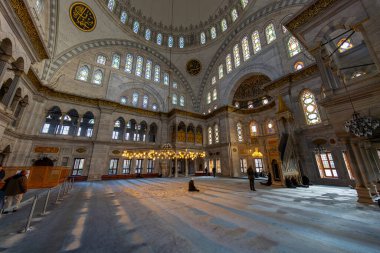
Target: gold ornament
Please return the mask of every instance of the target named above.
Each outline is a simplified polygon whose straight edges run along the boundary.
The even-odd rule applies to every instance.
[[[96,23],[96,17],[94,13],[89,6],[84,3],[80,2],[74,2],[70,7],[70,16],[71,20],[76,27],[80,30],[86,32],[90,32],[95,29]]]
[[[189,61],[188,61],[186,66],[187,72],[191,75],[195,76],[199,74],[201,70],[201,64],[198,60],[194,59],[193,59]]]

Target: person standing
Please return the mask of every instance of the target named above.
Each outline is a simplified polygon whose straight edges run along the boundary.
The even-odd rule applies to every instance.
[[[254,179],[254,172],[251,166],[249,166],[248,170],[247,168],[247,173],[250,185],[250,189],[253,191],[257,191],[255,190]]]
[[[13,212],[17,211],[19,205],[23,197],[23,194],[27,192],[27,172],[26,170],[22,170],[21,172],[5,180],[6,184],[5,191],[6,200],[5,207],[4,209],[8,209],[14,205],[15,205]],[[5,212],[3,213],[7,213],[9,212]]]
[[[214,166],[212,170],[213,175],[214,179],[216,176],[216,168]]]

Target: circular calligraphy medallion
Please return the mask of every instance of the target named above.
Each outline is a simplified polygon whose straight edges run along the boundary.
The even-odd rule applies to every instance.
[[[193,59],[189,61],[188,61],[186,66],[187,71],[189,74],[194,76],[199,74],[201,70],[201,64],[198,60],[194,59]]]
[[[84,3],[80,2],[74,2],[70,7],[70,18],[74,25],[80,30],[86,32],[88,32],[93,31],[96,25],[96,17],[94,13],[89,6]]]

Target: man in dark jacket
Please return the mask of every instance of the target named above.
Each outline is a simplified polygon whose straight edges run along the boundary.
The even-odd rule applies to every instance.
[[[27,172],[26,170],[22,170],[21,172],[5,180],[6,184],[4,191],[5,191],[6,200],[5,207],[4,209],[8,209],[14,205],[15,205],[14,212],[17,210],[23,196],[23,194],[27,192]],[[8,212],[3,212],[6,213]]]
[[[247,173],[250,184],[250,189],[253,191],[257,191],[255,190],[254,181],[254,172],[251,166],[247,169]]]

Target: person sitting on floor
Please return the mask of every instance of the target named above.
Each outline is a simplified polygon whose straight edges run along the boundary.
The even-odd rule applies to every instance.
[[[292,184],[296,187],[302,187],[307,188],[310,186],[307,185],[299,184],[296,178],[294,177],[291,178]]]
[[[194,182],[193,178],[191,178],[191,180],[189,182],[189,187],[188,191],[193,192],[194,191],[199,192],[199,189],[196,188]]]
[[[263,183],[265,182],[260,182],[261,185],[270,186],[272,185],[272,177],[270,171],[268,174],[268,178],[267,182]]]
[[[286,178],[285,183],[287,188],[296,188],[296,186],[294,186],[290,178],[288,178],[290,177]]]

